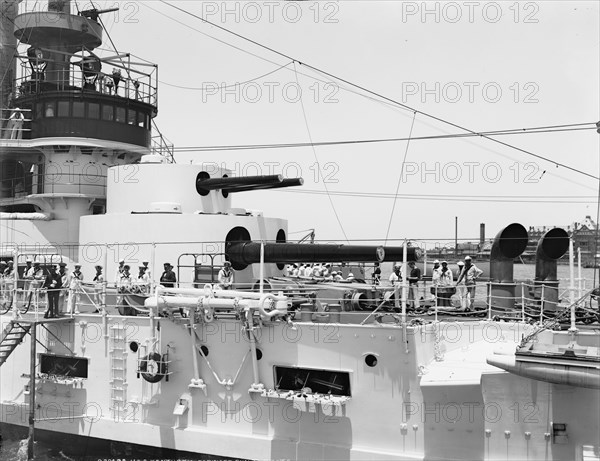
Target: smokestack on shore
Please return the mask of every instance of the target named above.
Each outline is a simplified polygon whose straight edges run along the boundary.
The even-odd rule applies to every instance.
[[[483,249],[483,247],[485,243],[485,223],[480,223],[480,239],[479,243],[480,245],[480,249]]]

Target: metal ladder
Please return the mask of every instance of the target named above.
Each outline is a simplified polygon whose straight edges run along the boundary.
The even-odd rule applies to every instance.
[[[126,410],[125,406],[126,402],[126,390],[127,386],[126,379],[126,347],[125,340],[126,330],[120,325],[112,325],[109,330],[111,371],[110,380],[110,390],[111,394],[110,399],[111,404],[110,408],[113,414],[114,421],[119,421],[124,419]]]
[[[31,327],[30,325],[22,325],[16,322],[11,321],[4,330],[4,334],[0,342],[0,366],[5,363],[8,358],[15,348],[22,342],[23,338],[29,331]]]

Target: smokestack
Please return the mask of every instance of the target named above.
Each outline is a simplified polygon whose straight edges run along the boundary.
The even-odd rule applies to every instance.
[[[0,10],[2,14],[0,17],[0,69],[3,69],[2,73],[7,72],[3,77],[0,87],[0,107],[4,109],[8,108],[10,94],[14,95],[14,81],[16,74],[16,60],[14,57],[16,53],[17,41],[14,35],[14,20],[18,12],[18,5],[21,0],[0,0]]]

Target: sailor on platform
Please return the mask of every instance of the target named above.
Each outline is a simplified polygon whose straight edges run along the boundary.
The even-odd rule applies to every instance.
[[[24,281],[23,286],[23,295],[22,293],[23,298],[22,302],[26,305],[30,302],[30,298],[32,297],[31,286],[31,282],[33,279],[33,269],[32,262],[33,262],[31,258],[26,258],[26,266],[23,271],[23,277]]]
[[[451,305],[450,300],[451,295],[452,297],[453,285],[453,276],[452,272],[448,267],[447,261],[442,261],[442,266],[439,270],[439,276],[437,288],[438,288],[438,305],[442,307],[448,307]]]
[[[69,290],[68,299],[68,303],[67,312],[70,314],[74,313],[79,315],[78,307],[81,303],[81,283],[84,279],[83,275],[81,271],[81,264],[74,264],[74,271],[67,275],[67,284],[66,286]]]
[[[117,271],[115,275],[115,286],[118,286],[119,285],[121,276],[124,270],[125,261],[124,259],[120,259],[119,261],[119,265]]]
[[[419,283],[421,279],[421,271],[416,265],[414,261],[411,261],[408,263],[409,267],[409,275],[408,279],[409,283],[408,300],[409,306],[416,309],[420,308]]]
[[[118,284],[117,285],[117,293],[118,291],[117,300],[117,306],[122,306],[124,299],[123,293],[130,291],[132,284],[132,278],[130,272],[130,265],[123,265],[123,270],[120,275]]]
[[[372,274],[372,284],[375,285],[380,285],[381,281],[381,271],[380,264],[379,262],[375,262],[374,267]]]
[[[47,289],[48,308],[43,318],[57,318],[59,314],[59,298],[62,287],[62,276],[58,272],[58,267],[53,264],[50,268],[50,273],[46,277],[43,287]]]
[[[41,266],[40,261],[36,260],[33,264],[32,271],[32,279],[30,283],[30,290],[32,294],[28,295],[28,302],[32,303],[37,310],[39,303],[39,291],[42,287],[45,278],[43,269]]]
[[[483,271],[475,266],[472,262],[472,258],[469,256],[465,256],[465,263],[460,275],[457,281],[457,286],[463,279],[465,280],[466,294],[466,299],[468,307],[472,309],[474,304],[475,297],[476,281],[481,275]]]
[[[8,260],[7,265],[7,266],[4,271],[4,275],[5,279],[13,277],[14,271],[14,265],[13,260]]]
[[[104,277],[102,273],[103,269],[102,265],[95,265],[96,273],[92,281],[95,283],[95,299],[94,301],[96,305],[96,312],[100,312],[101,306],[105,306],[104,283]]]
[[[5,291],[5,287],[4,270],[5,270],[7,266],[6,262],[2,260],[1,262],[0,260],[0,303],[4,304],[6,302],[7,294]]]
[[[7,133],[5,138],[10,139],[22,139],[22,132],[23,124],[25,119],[21,110],[17,106],[11,114],[8,120],[7,129]]]
[[[218,276],[219,288],[225,290],[232,289],[234,281],[234,272],[229,261],[224,261],[224,267],[219,271]]]
[[[59,274],[61,278],[62,284],[62,288],[60,291],[59,296],[58,309],[58,313],[64,312],[67,305],[66,301],[68,297],[69,283],[69,273],[67,269],[67,264],[62,261],[59,265]]]
[[[165,287],[169,288],[174,288],[177,281],[177,278],[175,274],[172,269],[174,267],[170,263],[166,262],[164,265],[164,271],[161,276],[160,280],[160,284]]]
[[[137,292],[142,293],[140,294],[145,294],[149,293],[150,281],[147,273],[146,272],[146,266],[143,264],[138,267],[139,271],[137,278],[134,283]]]
[[[457,270],[455,274],[455,278],[457,279],[456,286],[456,291],[460,301],[460,308],[465,310],[466,304],[465,292],[466,290],[464,282],[462,284],[457,281],[462,273],[464,266],[464,261],[457,261]]]
[[[432,299],[435,300],[437,291],[437,288],[440,284],[440,273],[441,269],[439,260],[435,260],[434,265],[432,269]]]
[[[150,283],[152,280],[151,271],[149,267],[149,261],[147,260],[143,260],[142,263],[145,269],[145,274],[147,277],[147,279]]]
[[[394,266],[394,270],[390,276],[389,279],[390,282],[393,287],[400,289],[402,280],[401,269],[401,265],[397,264]]]

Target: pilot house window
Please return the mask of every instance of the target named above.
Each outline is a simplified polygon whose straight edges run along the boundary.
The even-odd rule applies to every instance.
[[[68,117],[69,115],[69,101],[58,101],[58,109],[57,116],[60,117]]]
[[[92,119],[99,119],[100,117],[100,105],[97,103],[89,103],[88,106],[88,110],[89,118]]]
[[[85,114],[85,103],[80,101],[74,101],[73,104],[73,117],[83,118]]]
[[[125,112],[126,114],[126,112],[124,107],[117,107],[116,110],[116,115],[115,120],[118,122],[123,122],[123,124],[126,120]]]
[[[110,105],[103,105],[102,108],[102,119],[108,121],[112,121],[114,118],[114,107]]]

